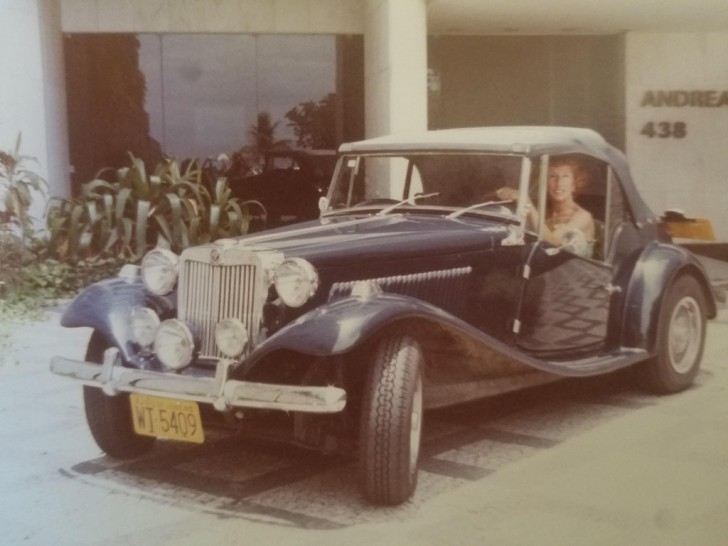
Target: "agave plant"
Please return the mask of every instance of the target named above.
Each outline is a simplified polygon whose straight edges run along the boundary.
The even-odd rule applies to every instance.
[[[250,215],[247,208],[252,202],[240,203],[231,198],[226,179],[220,177],[216,182],[212,194],[202,182],[202,173],[195,161],[188,162],[183,169],[175,159],[165,159],[150,175],[141,159],[130,155],[130,165],[114,172],[115,179],[111,182],[102,178],[103,171],[93,180],[84,185],[82,195],[75,199],[55,199],[47,215],[51,237],[50,246],[53,257],[73,259],[90,256],[111,256],[133,260],[139,259],[150,247],[162,246],[178,252],[188,246],[222,237],[241,235],[247,231]]]

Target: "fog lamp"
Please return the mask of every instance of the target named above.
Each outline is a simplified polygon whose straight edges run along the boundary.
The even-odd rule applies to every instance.
[[[194,349],[194,340],[193,335],[189,327],[184,322],[177,319],[171,319],[161,322],[157,330],[153,345],[154,352],[159,360],[167,367],[174,370],[180,370],[189,364],[192,360]]]
[[[215,331],[215,339],[219,350],[226,356],[231,358],[235,358],[241,355],[245,349],[248,341],[248,333],[242,321],[232,318],[228,318],[217,324]]]
[[[148,348],[152,346],[160,320],[157,314],[152,310],[148,308],[138,308],[133,311],[131,317],[131,330],[132,340],[144,348]]]

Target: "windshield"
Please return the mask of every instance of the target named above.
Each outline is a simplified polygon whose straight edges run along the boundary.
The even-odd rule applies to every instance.
[[[352,208],[372,207],[389,211],[414,206],[420,208],[446,208],[448,212],[479,204],[484,207],[475,207],[472,211],[513,215],[515,210],[515,202],[509,208],[495,202],[493,207],[484,206],[490,201],[501,201],[494,192],[503,187],[519,188],[523,158],[519,156],[507,155],[461,153],[443,154],[424,153],[401,155],[348,155],[343,157],[329,193],[329,199],[324,214]],[[406,201],[396,208],[390,205]]]

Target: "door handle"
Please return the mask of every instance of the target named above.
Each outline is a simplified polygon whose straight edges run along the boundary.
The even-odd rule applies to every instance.
[[[601,286],[599,287],[610,295],[617,293],[621,293],[622,290],[620,286],[612,284],[613,283],[609,283]]]

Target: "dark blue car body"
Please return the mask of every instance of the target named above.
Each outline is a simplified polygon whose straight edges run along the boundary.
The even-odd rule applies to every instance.
[[[672,243],[660,220],[639,197],[624,155],[590,130],[547,127],[506,127],[433,131],[418,135],[386,137],[342,145],[333,184],[318,219],[197,248],[197,256],[213,256],[217,268],[225,267],[226,256],[254,253],[275,257],[266,277],[259,312],[237,314],[252,336],[243,355],[223,360],[212,350],[199,349],[184,370],[168,371],[150,351],[141,350],[126,324],[134,308],[149,307],[163,320],[178,317],[178,306],[191,297],[178,288],[165,295],[152,294],[138,276],[128,275],[96,284],[77,297],[62,317],[65,327],[92,327],[120,356],[120,368],[139,371],[137,377],[104,391],[116,397],[131,392],[155,392],[154,381],[165,376],[236,381],[246,384],[334,387],[343,399],[337,409],[302,409],[305,418],[289,430],[293,440],[316,447],[336,445],[359,448],[365,495],[375,503],[400,503],[414,492],[419,435],[411,415],[401,430],[379,430],[364,414],[380,403],[377,393],[390,387],[371,386],[379,367],[391,366],[396,377],[404,380],[412,374],[421,382],[421,408],[442,407],[566,377],[594,376],[629,366],[645,368],[646,384],[658,392],[675,392],[688,386],[697,372],[705,333],[705,319],[716,315],[716,306],[702,265],[690,252]],[[526,196],[545,206],[545,192],[539,192],[549,158],[574,153],[590,162],[597,181],[583,197],[601,228],[597,252],[586,257],[547,242],[523,217]],[[511,182],[523,197],[509,207],[488,202],[470,209],[443,196],[466,174],[443,174],[437,158],[448,157],[442,165],[461,164],[476,156],[489,176],[499,168],[498,184]],[[353,202],[367,157],[402,158],[402,191]],[[318,275],[311,294],[301,306],[287,306],[276,293],[274,268],[291,256],[306,261]],[[166,387],[155,393],[172,398],[182,395],[234,416],[236,408],[291,411],[291,407],[218,402],[181,387]],[[53,371],[103,389],[106,380],[64,359],[56,359]],[[410,446],[407,456],[387,455],[372,467],[367,461],[370,445],[392,440]],[[417,408],[417,387],[391,387],[393,397]],[[413,357],[382,357],[388,347],[401,347]],[[224,286],[205,293],[202,298],[224,298]],[[407,468],[391,476],[385,468],[393,461]],[[220,282],[204,276],[194,282],[209,287]],[[679,363],[679,351],[692,354],[690,363]],[[209,328],[200,318],[192,330]],[[373,165],[368,167],[367,179],[378,173]],[[227,312],[215,311],[214,320],[225,318]],[[398,170],[390,166],[387,172],[392,181]],[[223,374],[218,361],[228,360]],[[423,185],[415,196],[411,185]],[[520,169],[510,179],[506,170]]]

